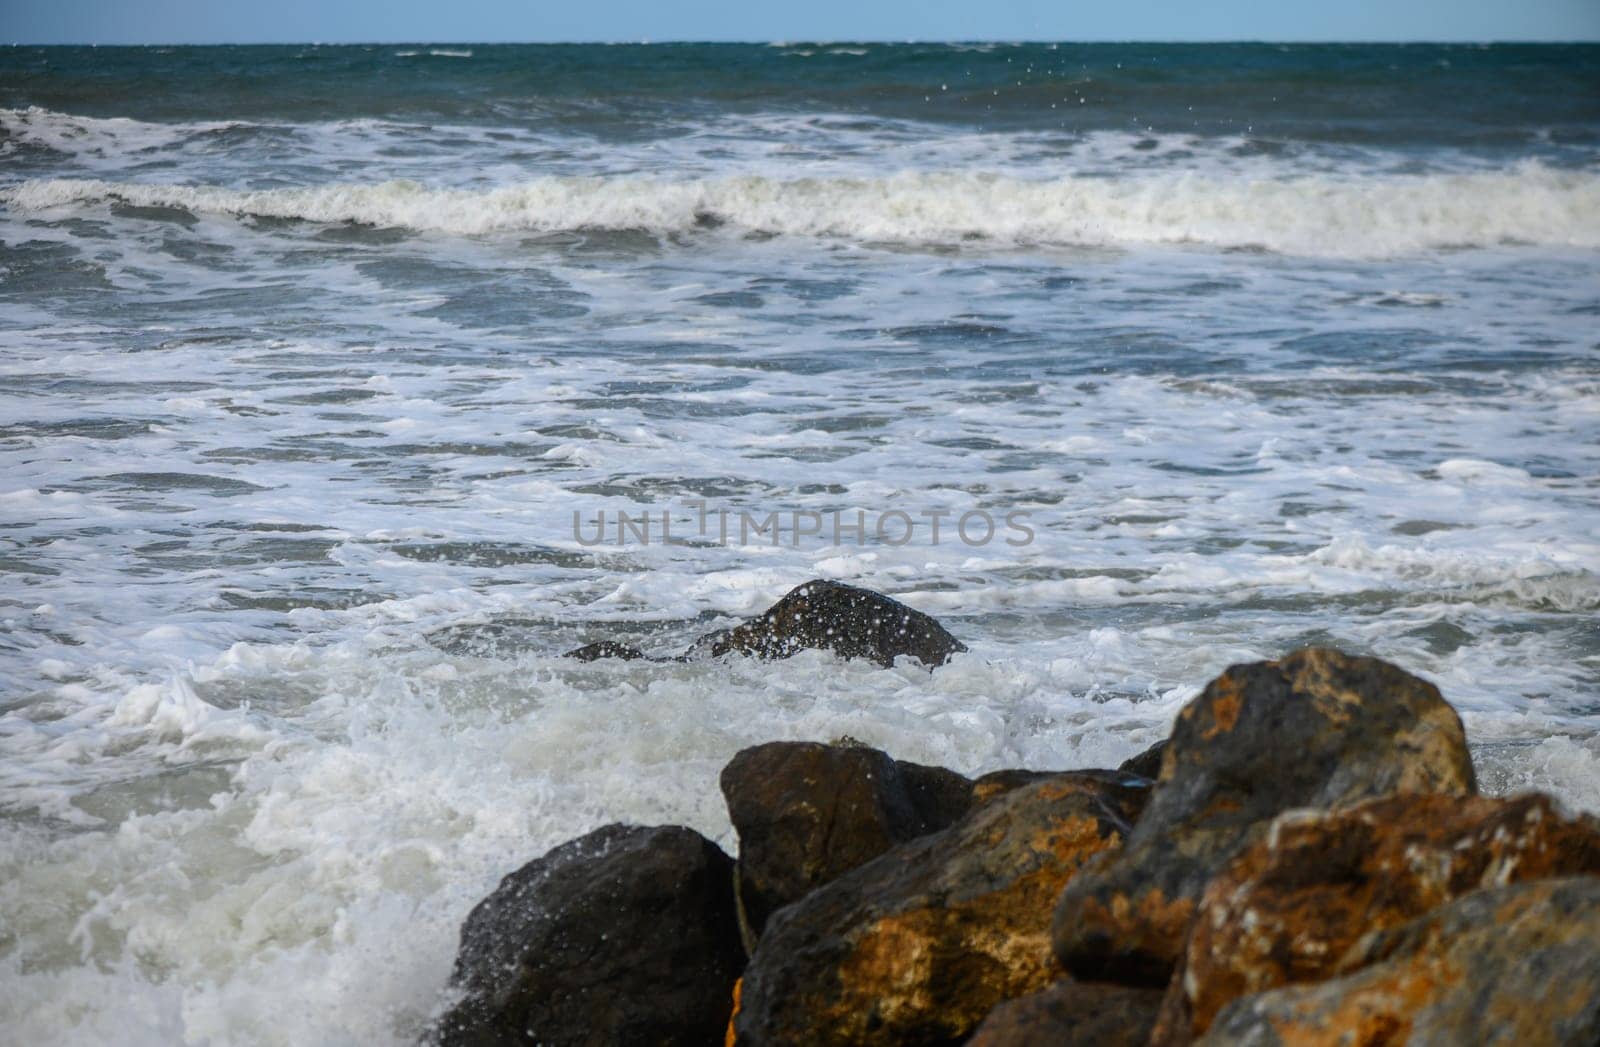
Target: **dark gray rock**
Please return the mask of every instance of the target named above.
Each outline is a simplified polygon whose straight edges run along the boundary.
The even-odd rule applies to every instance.
[[[787,658],[804,649],[830,650],[844,658],[866,658],[888,668],[899,655],[909,655],[931,667],[942,665],[953,655],[967,648],[931,617],[879,593],[833,581],[814,580],[796,587],[760,616],[741,625],[700,637],[685,654],[684,658],[715,657],[736,653],[767,659]]]
[[[1160,778],[1163,759],[1168,745],[1167,740],[1163,739],[1120,764],[1118,769],[1153,780]]]
[[[587,662],[610,658],[625,660],[641,660],[647,657],[640,649],[623,643],[608,640],[592,643],[565,653],[565,657]]]
[[[1145,1047],[1162,998],[1161,990],[1104,983],[1079,982],[1067,977],[1034,994],[1003,1003],[991,1012],[965,1047]]]
[[[434,1041],[446,1047],[535,1043],[547,1045],[658,1044],[702,1045],[721,1041],[731,1011],[733,986],[743,962],[732,895],[732,861],[710,842],[687,828],[609,825],[559,847],[504,878],[498,889],[475,908],[464,925],[452,983],[466,994],[434,1029]]]
[[[740,751],[724,769],[719,780],[740,842],[739,895],[751,945],[772,912],[906,841],[947,826],[965,814],[972,804],[972,782],[946,769],[897,762],[881,751],[863,746],[834,746],[805,742],[772,742]]]

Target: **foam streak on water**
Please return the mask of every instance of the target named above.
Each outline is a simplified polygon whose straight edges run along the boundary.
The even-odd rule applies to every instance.
[[[408,1043],[442,1003],[460,919],[501,876],[560,841],[612,820],[685,823],[735,848],[715,779],[739,747],[774,738],[857,737],[903,758],[961,769],[1109,766],[1163,736],[1177,710],[1224,666],[1322,642],[1388,657],[1436,682],[1464,714],[1486,791],[1541,788],[1600,811],[1600,283],[1600,117],[1575,88],[1600,64],[1596,49],[794,46],[778,48],[284,48],[102,53],[18,50],[0,59],[0,906],[0,1024],[22,1043]],[[570,664],[558,652],[608,636],[670,653],[818,575],[883,589],[942,619],[972,650],[935,674],[804,655],[780,664]],[[735,513],[945,513],[943,542],[790,542],[582,545],[572,512],[672,513],[677,535],[692,532],[696,501]],[[968,511],[1027,514],[1030,544],[963,544],[952,522]]]

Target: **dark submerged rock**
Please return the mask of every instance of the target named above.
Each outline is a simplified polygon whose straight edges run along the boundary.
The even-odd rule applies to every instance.
[[[804,649],[830,650],[845,658],[866,658],[888,668],[899,655],[909,655],[934,668],[967,648],[932,617],[874,591],[819,578],[796,587],[760,616],[733,628],[701,636],[685,654],[685,658],[736,653],[767,659],[785,659]]]
[[[1065,977],[1042,991],[1000,1004],[984,1020],[965,1047],[1145,1047],[1161,1001],[1161,990],[1098,982],[1080,982]]]
[[[1236,997],[1327,977],[1364,935],[1397,927],[1471,891],[1516,882],[1577,874],[1600,875],[1600,818],[1563,815],[1548,796],[1530,794],[1507,800],[1415,795],[1386,797],[1334,812],[1296,812],[1280,817],[1266,836],[1234,859],[1206,888],[1178,974],[1169,987],[1156,1043],[1180,1045],[1205,1032],[1220,1010]]]
[[[540,1044],[708,1044],[721,1038],[732,1006],[731,992],[743,961],[731,891],[732,861],[713,844],[687,828],[610,825],[563,845],[507,876],[496,891],[473,909],[463,927],[453,981],[466,995],[435,1028],[433,1040],[440,1045]]]
[[[1387,1044],[1498,1044],[1519,1047],[1591,1047],[1600,1041],[1600,878],[1585,877],[1537,881],[1474,892],[1407,924],[1367,936],[1339,960],[1334,980],[1291,986],[1237,999],[1227,1005],[1200,1044],[1220,1046],[1316,1043]]]
[[[1076,976],[1157,986],[1168,981],[1205,884],[1241,848],[1259,837],[1278,813],[1293,807],[1332,807],[1391,792],[1472,795],[1475,781],[1460,720],[1435,687],[1383,661],[1312,647],[1276,661],[1233,666],[1215,680],[1178,716],[1151,803],[1121,850],[1087,869],[1065,889],[1055,916],[1054,939],[1058,958]]]
[[[564,657],[568,657],[587,662],[610,658],[616,658],[624,660],[639,660],[647,657],[640,649],[623,643],[608,640],[592,643],[565,653]]]
[[[904,843],[774,913],[745,973],[734,1027],[739,1044],[934,1044],[959,1042],[1001,1001],[1041,989],[1060,975],[1049,949],[1050,914],[1059,891],[1091,856],[1116,847],[1139,813],[1149,789],[1115,772],[1061,774],[1002,794],[950,828]]]

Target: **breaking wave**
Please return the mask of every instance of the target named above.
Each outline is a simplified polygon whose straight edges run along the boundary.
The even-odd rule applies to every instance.
[[[0,203],[27,212],[115,203],[185,209],[197,213],[361,224],[464,235],[572,230],[645,230],[664,235],[706,230],[903,243],[973,240],[1022,244],[1127,245],[1194,244],[1304,255],[1383,257],[1444,248],[1526,245],[1600,248],[1600,175],[1527,164],[1501,171],[1401,176],[1324,177],[1248,180],[1190,174],[1118,178],[1074,177],[1034,180],[966,172],[905,173],[887,177],[782,179],[757,175],[676,180],[635,176],[546,177],[490,190],[430,188],[411,180],[254,191],[203,185],[163,185],[75,179],[30,180],[0,191]]]

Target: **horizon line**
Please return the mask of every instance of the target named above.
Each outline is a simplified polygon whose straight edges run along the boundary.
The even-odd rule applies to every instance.
[[[255,40],[109,42],[95,41],[12,41],[0,47],[220,47],[233,46],[378,47],[412,45],[451,46],[754,46],[777,47],[784,46],[861,44],[887,46],[943,45],[1136,45],[1181,46],[1216,45],[1329,46],[1592,46],[1600,44],[1600,37],[1590,39],[1518,38],[1468,39],[1309,39],[1209,38],[1198,39],[1108,38],[1074,39],[1036,38],[942,38],[914,39],[858,38],[797,38],[781,40],[737,39],[640,39],[454,40],[424,38],[368,40]]]

